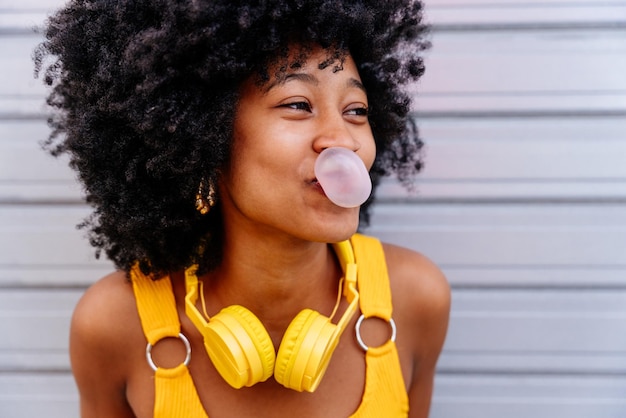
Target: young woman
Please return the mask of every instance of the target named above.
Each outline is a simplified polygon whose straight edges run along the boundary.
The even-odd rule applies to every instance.
[[[360,223],[365,224],[372,197],[362,205],[335,203],[330,188],[337,186],[342,196],[345,181],[323,180],[316,163],[325,150],[340,150],[370,174],[375,189],[381,175],[395,174],[407,183],[418,170],[420,141],[408,115],[410,100],[401,89],[424,72],[419,53],[424,47],[420,1],[333,1],[72,0],[49,20],[36,62],[52,89],[48,102],[57,109],[50,123],[54,129],[48,145],[54,154],[68,153],[95,211],[85,222],[93,245],[115,262],[119,270],[93,284],[80,301],[72,319],[70,353],[84,417],[428,417],[436,362],[445,338],[449,308],[449,288],[439,269],[418,253],[355,233]]]

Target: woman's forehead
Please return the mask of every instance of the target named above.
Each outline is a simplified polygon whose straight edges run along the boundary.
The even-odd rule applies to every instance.
[[[343,71],[346,60],[351,59],[348,49],[340,48],[334,46],[328,47],[323,47],[317,44],[306,44],[291,44],[286,48],[270,56],[266,62],[265,68],[260,71],[256,75],[257,84],[266,88],[277,83],[281,83],[291,74],[301,72],[305,67],[310,70],[331,68],[333,72]]]

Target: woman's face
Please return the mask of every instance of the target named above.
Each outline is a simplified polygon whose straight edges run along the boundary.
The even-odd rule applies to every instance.
[[[334,242],[348,238],[357,229],[359,208],[341,208],[332,203],[325,195],[315,178],[314,165],[319,152],[329,147],[343,147],[353,151],[361,158],[368,169],[372,166],[375,156],[375,145],[367,115],[368,99],[352,57],[347,56],[341,70],[336,71],[336,65],[332,64],[321,70],[318,64],[328,59],[327,51],[320,49],[312,51],[304,66],[289,71],[282,81],[270,80],[268,84],[260,86],[253,81],[246,82],[242,89],[235,120],[232,154],[230,164],[223,174],[220,190],[226,229],[235,223],[260,230],[265,234],[277,232],[313,241]]]

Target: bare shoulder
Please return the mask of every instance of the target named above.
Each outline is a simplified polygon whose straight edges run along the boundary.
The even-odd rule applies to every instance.
[[[124,272],[114,272],[102,278],[89,287],[78,302],[72,317],[72,334],[79,333],[86,338],[95,339],[101,343],[108,339],[124,338],[123,332],[127,327],[121,324],[128,324],[128,320],[136,316],[136,311],[132,287]]]
[[[132,286],[124,272],[114,272],[102,278],[89,287],[79,301],[74,311],[71,324],[70,343],[72,361],[88,358],[94,355],[105,355],[111,360],[116,354],[120,354],[120,360],[124,358],[124,351],[125,347],[140,329],[140,323],[137,312]]]
[[[415,341],[421,349],[429,351],[440,351],[447,329],[451,300],[449,284],[441,270],[430,260],[425,256],[407,248],[385,243],[384,248],[391,285],[394,310],[394,318],[399,322],[410,325],[413,330]]]
[[[417,302],[426,309],[445,310],[449,309],[450,287],[442,271],[427,257],[413,250],[391,244],[385,243],[383,245],[394,298],[394,306],[398,301],[402,306],[406,303],[413,305]]]
[[[137,361],[130,353],[134,345],[141,346],[141,327],[135,305],[132,287],[124,272],[115,272],[99,280],[86,291],[75,308],[71,323],[70,338],[70,356],[73,372],[80,394],[82,415],[95,417],[104,416],[132,416],[125,397],[125,385],[132,366],[131,362]]]

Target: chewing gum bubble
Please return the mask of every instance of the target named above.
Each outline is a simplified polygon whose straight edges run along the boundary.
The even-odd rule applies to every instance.
[[[339,206],[348,208],[357,207],[364,203],[370,195],[372,187],[371,181],[367,170],[362,160],[352,151],[348,149],[339,147],[331,147],[322,151],[318,157],[315,163],[314,169],[316,177],[327,197],[334,203]]]

